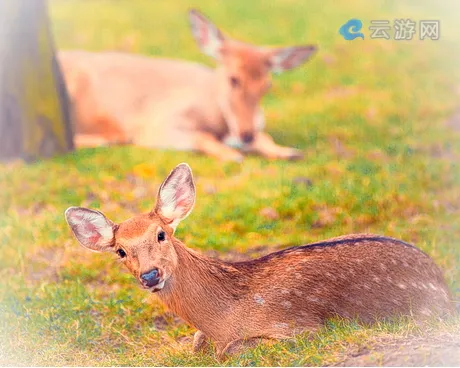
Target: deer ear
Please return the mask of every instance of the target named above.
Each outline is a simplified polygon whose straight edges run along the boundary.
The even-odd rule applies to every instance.
[[[65,212],[65,217],[75,236],[81,245],[93,251],[101,252],[108,251],[112,251],[115,242],[114,233],[116,226],[113,222],[106,218],[101,212],[79,207],[70,207]]]
[[[283,71],[292,69],[299,66],[307,61],[316,51],[317,47],[313,45],[309,45],[307,46],[300,46],[281,48],[268,51],[269,55],[269,63],[271,64],[272,72],[279,73]]]
[[[159,189],[157,201],[154,211],[156,213],[164,218],[174,230],[180,222],[189,215],[193,208],[195,201],[195,186],[191,169],[187,164],[181,163],[172,171],[162,184]]]
[[[204,16],[196,10],[193,9],[189,11],[189,17],[192,33],[201,50],[203,53],[216,59],[220,59],[221,55],[221,50],[223,45],[224,37],[221,31],[212,23]]]

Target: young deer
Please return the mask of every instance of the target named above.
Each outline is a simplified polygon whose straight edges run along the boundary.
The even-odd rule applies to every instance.
[[[73,106],[76,128],[76,146],[94,146],[121,143],[155,148],[200,151],[224,160],[241,161],[244,156],[238,151],[258,153],[268,158],[291,159],[302,158],[301,152],[295,149],[277,145],[269,135],[263,132],[264,120],[260,100],[270,87],[270,73],[291,69],[305,62],[316,50],[316,46],[304,46],[281,48],[257,47],[228,38],[202,15],[193,9],[189,14],[193,35],[204,53],[216,59],[218,64],[217,69],[211,69],[203,65],[191,62],[111,52],[61,51],[58,55]]]
[[[207,257],[187,247],[173,236],[176,227],[191,211],[195,201],[195,185],[188,164],[179,164],[160,186],[156,205],[150,213],[138,215],[119,224],[115,224],[98,211],[76,207],[69,207],[65,213],[66,220],[81,245],[95,251],[116,253],[144,288],[154,293],[175,313],[197,329],[193,346],[195,351],[204,349],[210,340],[214,341],[220,359],[260,339],[278,339],[289,338],[298,333],[315,330],[327,319],[332,317],[355,318],[365,323],[400,315],[411,315],[420,319],[451,314],[453,310],[450,294],[441,272],[428,255],[415,247],[399,240],[370,234],[347,235],[312,244],[282,250],[251,261],[231,263]]]

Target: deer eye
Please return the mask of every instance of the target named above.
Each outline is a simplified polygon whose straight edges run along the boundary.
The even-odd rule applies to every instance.
[[[165,240],[165,233],[164,231],[160,231],[157,236],[158,241],[160,242]]]
[[[233,88],[236,88],[240,86],[240,82],[239,78],[238,78],[234,76],[230,77],[230,83]]]
[[[126,254],[124,250],[122,249],[118,249],[116,252],[120,258],[125,258],[126,256]]]

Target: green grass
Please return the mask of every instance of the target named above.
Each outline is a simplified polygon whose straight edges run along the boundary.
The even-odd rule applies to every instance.
[[[50,9],[56,41],[59,48],[114,49],[200,61],[212,66],[211,60],[200,54],[188,30],[186,10],[195,5],[232,36],[258,44],[287,44],[316,43],[320,52],[304,67],[275,77],[273,90],[264,100],[268,132],[280,143],[301,148],[307,156],[302,162],[268,161],[258,157],[248,157],[241,165],[225,164],[198,154],[157,151],[130,147],[88,149],[31,165],[19,163],[0,166],[0,337],[0,365],[218,365],[212,354],[192,355],[190,337],[194,330],[175,318],[153,297],[138,288],[135,280],[122,269],[114,257],[84,251],[72,236],[63,218],[64,209],[75,204],[100,209],[116,222],[152,208],[157,189],[166,174],[179,162],[188,161],[197,179],[198,200],[192,215],[178,227],[177,236],[195,250],[242,253],[261,245],[271,247],[296,245],[353,232],[374,232],[413,242],[433,257],[443,271],[457,301],[460,297],[459,245],[460,233],[460,133],[444,124],[459,104],[460,91],[458,23],[453,9],[437,9],[434,2],[419,7],[420,1],[348,1],[344,6],[335,1],[231,1],[71,0],[50,0]],[[382,336],[398,338],[423,332],[409,322],[362,328],[352,323],[332,322],[312,340],[300,338],[293,342],[260,346],[224,364],[231,365],[329,365],[341,359],[351,348],[368,344]],[[442,39],[438,42],[361,40],[346,42],[338,34],[338,27],[352,17],[363,19],[366,28],[370,19],[441,19]],[[432,328],[459,334],[460,324],[457,320]],[[277,221],[259,215],[266,206],[278,211]],[[298,176],[311,179],[311,187],[295,183]]]

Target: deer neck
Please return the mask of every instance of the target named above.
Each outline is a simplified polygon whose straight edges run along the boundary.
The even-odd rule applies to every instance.
[[[203,331],[215,329],[213,325],[222,321],[247,288],[245,284],[247,278],[241,271],[230,264],[216,259],[212,259],[187,248],[180,242],[175,240],[174,245],[177,255],[177,265],[174,273],[166,283],[164,289],[158,292],[158,296],[168,307],[172,311],[196,328]]]

